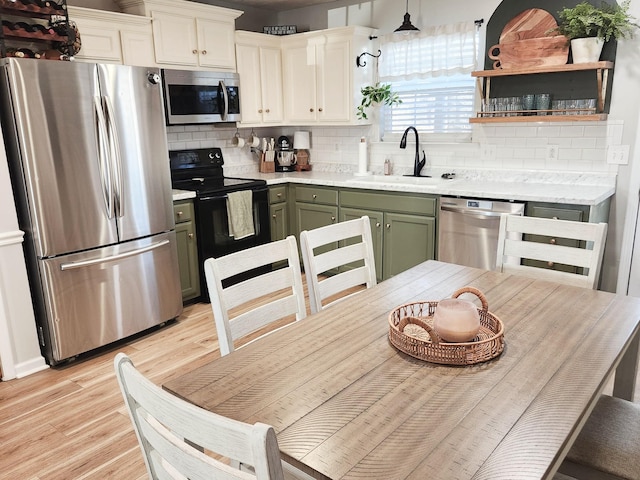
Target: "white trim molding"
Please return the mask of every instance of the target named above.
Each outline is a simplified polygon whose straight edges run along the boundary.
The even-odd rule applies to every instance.
[[[48,368],[46,363],[40,352],[24,257],[22,246],[24,232],[17,231],[0,232],[0,363],[2,367],[2,381],[23,377]]]

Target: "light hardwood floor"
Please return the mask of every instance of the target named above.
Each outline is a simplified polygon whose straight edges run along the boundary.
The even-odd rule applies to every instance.
[[[148,335],[123,343],[89,359],[70,364],[62,368],[51,369],[20,379],[0,383],[0,480],[59,480],[92,479],[141,480],[147,478],[142,456],[119,390],[113,370],[113,358],[120,350],[130,356],[138,368],[155,383],[159,385],[220,356],[210,304],[196,304],[185,308],[184,313],[174,322]],[[636,390],[636,401],[640,400],[640,378]]]
[[[184,313],[174,322],[152,333],[114,347],[95,357],[60,368],[51,369],[20,379],[0,383],[0,479],[33,480],[109,479],[135,480],[147,478],[144,462],[118,387],[113,368],[113,358],[120,350],[130,356],[138,368],[156,384],[161,384],[172,378],[219,357],[217,338],[210,304],[196,304],[185,308]]]

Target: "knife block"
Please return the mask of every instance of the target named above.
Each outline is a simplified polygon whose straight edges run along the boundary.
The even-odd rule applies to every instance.
[[[263,153],[260,158],[259,171],[261,173],[274,173],[275,171],[275,162],[273,159],[273,155],[271,155],[271,161],[265,161],[265,153]],[[272,151],[270,152],[265,152],[268,153],[273,153]]]

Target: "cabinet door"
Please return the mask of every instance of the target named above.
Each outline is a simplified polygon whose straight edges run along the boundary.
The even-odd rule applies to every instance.
[[[260,63],[261,59],[260,50],[258,46],[236,45],[236,54],[237,68],[241,83],[241,89],[240,102],[242,123],[258,123],[262,122],[262,114],[263,110],[262,103],[262,75],[260,71]]]
[[[137,32],[131,31],[121,31],[120,34],[122,49],[122,57],[124,65],[141,66],[156,66],[154,55],[154,45],[152,32],[150,26],[148,31],[141,31]]]
[[[351,71],[353,67],[350,55],[350,42],[346,40],[330,40],[326,45],[317,47],[318,64],[317,73],[317,100],[318,120],[322,122],[348,122],[351,118],[351,99],[353,93],[351,87]]]
[[[261,82],[262,100],[262,121],[267,123],[274,122],[282,122],[284,118],[283,85],[282,66],[282,59],[281,50],[278,48],[260,47],[260,70],[259,74]]]
[[[427,260],[435,258],[435,219],[431,217],[391,213],[384,213],[384,237],[383,241],[384,249],[383,271],[384,279],[389,278]]]
[[[176,224],[175,230],[177,242],[178,259],[183,302],[184,301],[200,296],[200,286],[198,266],[197,247],[194,224],[193,221],[189,221]]]
[[[82,46],[80,51],[75,57],[76,60],[93,62],[116,63],[122,63],[122,59],[120,39],[120,34],[118,28],[107,24],[103,21],[86,18],[80,16],[74,19],[78,28],[81,32]]]
[[[356,219],[366,215],[369,217],[370,221],[373,246],[376,269],[376,277],[379,282],[383,279],[383,222],[384,220],[382,212],[368,210],[349,208],[340,208],[340,221],[346,221]]]
[[[288,47],[282,50],[284,79],[284,89],[287,93],[284,100],[286,119],[290,122],[316,122],[316,67],[315,46],[310,46]]]
[[[160,64],[166,64],[192,66],[198,66],[198,46],[194,18],[189,16],[183,16],[155,11],[152,14],[153,20],[152,24],[153,28],[154,41],[156,62]]]
[[[287,204],[283,202],[284,203],[279,203],[270,205],[271,227],[271,241],[277,241],[286,238],[288,234],[288,225]]]
[[[236,67],[235,52],[235,22],[196,18],[197,36],[197,44],[199,48],[199,65],[205,67],[229,69],[235,71]]]

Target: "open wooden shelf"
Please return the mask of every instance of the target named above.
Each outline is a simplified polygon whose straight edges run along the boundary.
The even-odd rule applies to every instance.
[[[555,73],[583,71],[595,71],[597,83],[596,95],[597,95],[595,112],[588,114],[570,115],[565,111],[557,112],[549,111],[550,115],[519,115],[509,116],[510,112],[478,112],[476,118],[470,118],[470,123],[494,123],[505,122],[509,123],[526,122],[562,122],[585,121],[597,121],[606,120],[607,116],[604,103],[606,94],[609,71],[613,69],[614,61],[600,61],[598,62],[537,67],[502,69],[475,71],[471,75],[477,78],[477,86],[484,102],[488,103],[490,96],[491,78],[498,77],[529,75]]]
[[[526,75],[548,73],[566,72],[590,70],[604,70],[613,69],[614,63],[610,61],[599,61],[599,62],[575,64],[567,64],[554,66],[536,67],[523,68],[501,69],[475,71],[470,74],[474,77],[494,77],[520,75]]]

